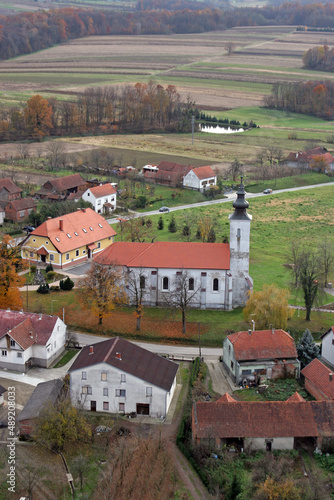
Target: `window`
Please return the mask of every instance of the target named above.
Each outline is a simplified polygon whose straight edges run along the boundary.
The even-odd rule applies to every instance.
[[[101,247],[101,242],[98,242],[97,245],[97,249],[100,249]]]
[[[83,394],[92,395],[92,388],[89,386],[83,386],[82,388],[82,392]]]
[[[71,238],[71,236],[68,232],[67,234],[67,237],[70,238]]]
[[[88,191],[87,196],[90,196],[90,192],[89,193]]]
[[[140,276],[140,287],[141,289],[145,289],[145,280],[146,282],[145,276]]]
[[[102,372],[101,375],[101,380],[103,381],[107,381],[107,374],[106,372]]]
[[[36,239],[35,238],[31,241],[36,242]],[[57,239],[57,238],[56,237],[56,239]]]
[[[17,352],[17,358],[22,358],[22,353],[21,352]]]
[[[2,350],[1,354],[2,354],[3,357],[6,357],[7,355],[7,350]]]
[[[103,228],[102,224],[100,223],[98,224],[100,228]]]
[[[90,230],[93,231],[93,229],[94,228],[90,227]]]
[[[68,252],[65,257],[66,260],[69,260],[70,256],[70,255]]]
[[[118,389],[116,389],[115,396],[118,397],[125,397],[126,395],[126,390]]]
[[[108,398],[108,388],[103,388],[103,396],[107,396]]]
[[[192,291],[194,290],[194,278],[189,278],[189,290]]]
[[[60,239],[57,237],[55,238],[57,242],[60,242]]]
[[[10,341],[10,345],[11,347],[15,347],[16,343],[14,342],[16,341],[11,339]]]
[[[98,200],[97,203],[97,205],[101,205],[101,200]]]
[[[79,255],[79,250],[78,251],[77,249],[75,254],[77,258]]]
[[[87,233],[87,230],[84,228],[82,229],[84,233]]]
[[[146,395],[147,397],[151,397],[152,395],[152,387],[146,387]]]
[[[213,291],[219,291],[219,280],[216,278],[214,278],[213,283]]]
[[[86,371],[82,371],[82,380],[86,380],[87,378],[87,376]]]
[[[19,217],[24,217],[25,215],[25,211],[23,210],[21,211],[19,211]]]
[[[169,286],[169,281],[168,277],[164,277],[162,283],[162,289],[164,290],[168,290]]]
[[[83,250],[82,253],[85,254],[86,254],[86,250]]]
[[[232,360],[231,362],[231,369],[235,368],[234,367],[234,364]]]
[[[125,403],[119,403],[119,411],[121,412],[125,412]]]
[[[126,374],[121,374],[121,383],[125,383],[126,381]]]
[[[76,232],[73,233],[77,236],[78,236],[78,233]]]
[[[30,258],[33,258],[34,257],[34,253],[32,252],[30,252]]]
[[[109,402],[103,402],[103,410],[104,410],[108,411],[109,409]]]
[[[45,241],[45,245],[48,245],[49,243],[49,241]]]

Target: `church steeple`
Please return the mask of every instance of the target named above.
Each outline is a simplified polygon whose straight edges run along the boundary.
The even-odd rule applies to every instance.
[[[233,204],[234,210],[235,208],[234,213],[229,217],[232,219],[250,219],[250,217],[247,212],[247,208],[249,207],[249,203],[245,198],[246,193],[244,188],[243,181],[243,177],[241,177],[241,182],[237,192],[237,198],[234,202]]]

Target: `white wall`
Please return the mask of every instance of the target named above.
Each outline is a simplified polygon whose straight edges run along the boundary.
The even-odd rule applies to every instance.
[[[271,451],[278,450],[292,450],[294,447],[294,437],[276,437],[272,439]],[[244,438],[244,450],[266,450],[266,442],[265,438]]]
[[[322,357],[332,365],[334,366],[334,346],[332,342],[334,339],[334,334],[332,329],[330,329],[328,333],[324,336],[322,340],[321,353]]]
[[[111,203],[113,206],[112,210],[116,210],[116,198],[117,194],[115,193],[101,197],[96,198],[89,188],[88,188],[82,196],[82,199],[91,203],[92,203],[95,212],[100,213],[102,214],[104,210],[102,206],[106,203]]]
[[[249,261],[250,239],[250,231],[251,215],[248,215],[250,219],[244,219],[230,218],[230,268],[232,276],[233,300],[233,307],[236,307],[244,305],[247,299],[247,293],[250,287],[247,285],[246,276],[252,284],[252,280],[249,276]]]
[[[200,181],[193,171],[194,170],[191,170],[184,176],[183,181],[183,186],[186,187],[194,189],[200,189]]]

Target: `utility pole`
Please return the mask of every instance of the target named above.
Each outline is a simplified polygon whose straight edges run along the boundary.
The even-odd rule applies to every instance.
[[[192,144],[194,144],[194,129],[195,119],[194,115],[192,115]]]
[[[201,355],[201,344],[200,329],[200,323],[198,323],[198,327],[199,343],[199,355],[200,359],[202,358]]]

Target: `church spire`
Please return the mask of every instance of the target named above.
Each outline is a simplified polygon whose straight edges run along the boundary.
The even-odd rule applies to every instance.
[[[244,188],[243,181],[243,177],[241,177],[241,182],[237,192],[237,199],[234,201],[233,206],[235,210],[231,217],[233,219],[250,219],[250,217],[247,212],[247,208],[249,207],[249,203],[245,198],[246,193]]]

